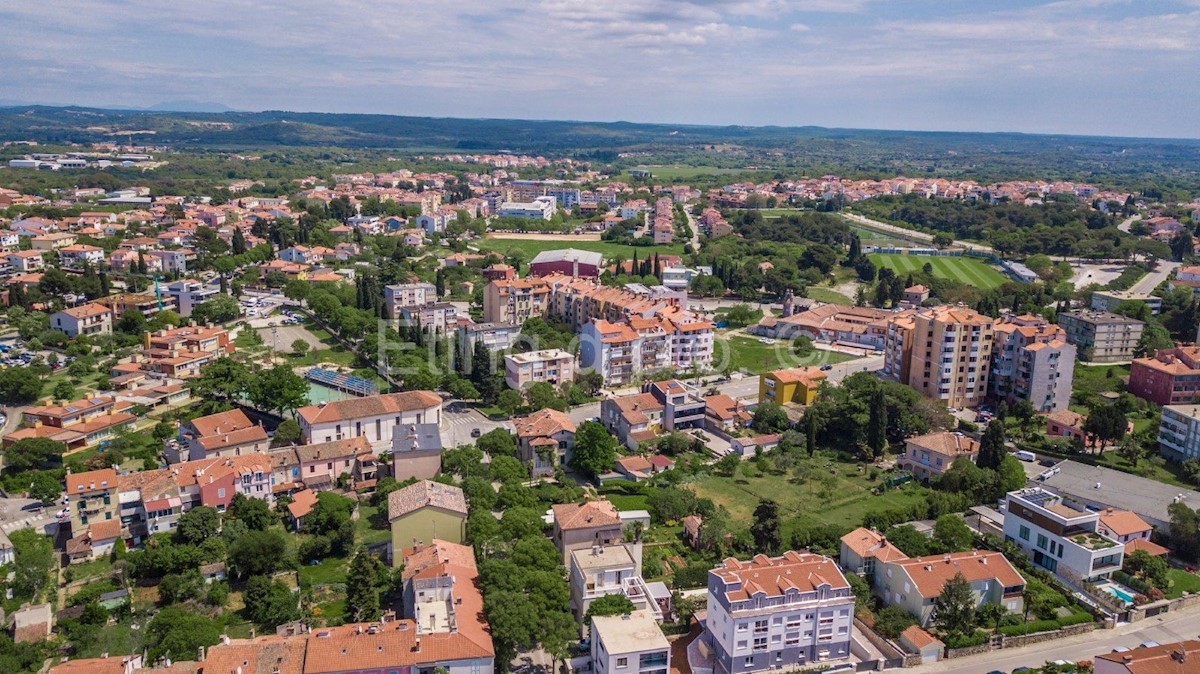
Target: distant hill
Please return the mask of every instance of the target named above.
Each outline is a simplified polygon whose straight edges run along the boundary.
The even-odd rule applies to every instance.
[[[205,102],[190,100],[176,100],[172,101],[164,101],[148,107],[144,110],[155,112],[209,113],[221,113],[234,111],[235,110],[220,103]]]

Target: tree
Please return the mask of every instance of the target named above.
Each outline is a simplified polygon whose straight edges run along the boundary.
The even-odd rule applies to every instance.
[[[251,530],[232,543],[229,549],[228,561],[238,575],[242,577],[269,574],[289,564],[290,554],[288,543],[283,534],[276,530],[261,531]]]
[[[768,499],[761,499],[754,511],[750,532],[754,540],[757,551],[768,554],[776,554],[782,546],[782,540],[780,530],[779,505],[775,501]]]
[[[1168,513],[1170,517],[1170,538],[1173,549],[1180,557],[1188,561],[1195,561],[1200,558],[1200,514],[1183,503],[1173,503],[1168,506]]]
[[[62,455],[66,450],[66,446],[62,443],[45,438],[22,438],[6,448],[3,455],[6,473],[18,473],[30,470],[41,470],[54,468],[60,465]]]
[[[947,580],[942,589],[941,595],[935,600],[934,619],[940,630],[948,634],[965,634],[974,624],[975,599],[969,581],[960,573],[956,573],[951,579]]]
[[[894,639],[899,638],[900,634],[917,622],[902,606],[892,605],[881,609],[876,616],[875,630],[887,638]]]
[[[208,506],[199,506],[191,509],[183,514],[179,519],[175,534],[176,540],[182,544],[199,545],[209,538],[216,535],[220,528],[220,517],[216,509]]]
[[[205,586],[204,579],[198,569],[193,568],[178,574],[169,574],[163,577],[159,584],[159,601],[161,605],[167,605],[179,603],[199,598],[202,594]]]
[[[511,416],[519,409],[523,401],[520,392],[509,389],[505,389],[498,394],[496,404],[506,415]]]
[[[166,658],[176,661],[187,661],[195,658],[200,648],[205,648],[216,644],[220,638],[220,629],[215,621],[193,611],[179,607],[168,607],[158,612],[149,623],[146,630],[149,662],[157,662]]]
[[[980,447],[976,462],[977,467],[994,470],[998,469],[1003,459],[1006,455],[1004,425],[1002,421],[997,420],[988,424],[980,442]]]
[[[716,474],[725,477],[732,477],[741,463],[741,458],[738,453],[731,451],[723,456],[713,464],[713,469]]]
[[[577,429],[575,443],[570,463],[573,469],[590,477],[594,477],[612,470],[617,458],[617,447],[615,439],[601,423],[590,421],[582,423]]]
[[[192,393],[200,399],[212,399],[228,402],[233,402],[242,398],[251,388],[255,379],[254,375],[246,365],[226,356],[217,359],[205,367],[200,376],[191,381]]]
[[[779,405],[769,402],[762,402],[755,408],[751,423],[752,428],[761,433],[772,433],[781,432],[790,428],[791,423],[786,410]]]
[[[275,410],[293,415],[298,409],[309,404],[309,387],[305,380],[289,366],[281,363],[268,370],[264,371],[254,378],[249,394],[252,403],[261,410]]]
[[[10,541],[13,545],[15,560],[12,571],[14,575],[10,585],[15,599],[24,600],[35,600],[51,580],[50,574],[54,568],[54,551],[51,539],[32,529],[21,529],[10,534]]]
[[[306,340],[298,338],[292,342],[291,346],[293,354],[297,357],[302,357],[310,350],[310,344]]]
[[[147,320],[142,312],[133,308],[126,310],[114,324],[113,329],[124,334],[138,336],[145,332],[147,328]]]
[[[191,318],[199,324],[209,323],[219,324],[234,320],[240,315],[240,307],[236,299],[228,295],[219,294],[193,308]]]
[[[896,525],[887,530],[886,539],[906,555],[910,557],[918,557],[927,555],[931,553],[929,539],[911,525]]]
[[[550,383],[546,382],[535,382],[526,389],[526,397],[530,408],[534,410],[548,409],[555,409],[563,412],[567,406],[566,402],[558,393]]]
[[[360,548],[351,561],[346,580],[346,595],[347,620],[361,622],[377,620],[381,615],[378,587],[381,566],[378,558],[371,554],[365,548]]]
[[[584,624],[590,627],[592,617],[628,615],[637,609],[632,602],[623,594],[609,594],[598,598],[590,604],[584,616]]]
[[[1099,441],[1098,452],[1103,452],[1111,441],[1118,439],[1125,435],[1128,427],[1128,421],[1125,413],[1118,405],[1102,403],[1090,409],[1088,417],[1083,426],[1082,430],[1090,436]]]
[[[30,474],[30,480],[29,497],[37,499],[45,505],[50,505],[54,503],[62,493],[63,490],[61,482],[50,472],[46,471],[37,471]]]
[[[515,456],[517,448],[515,436],[505,428],[498,427],[480,436],[476,441],[476,447],[491,457],[504,456]]]
[[[867,431],[867,447],[875,459],[882,456],[888,445],[886,434],[887,422],[887,410],[882,389],[878,389],[872,396],[869,412]]]
[[[284,419],[276,429],[273,439],[274,444],[279,445],[295,444],[299,443],[302,438],[302,431],[297,421],[293,419]]]
[[[270,511],[270,507],[264,500],[250,497],[239,492],[234,494],[227,510],[228,516],[241,523],[249,530],[258,531],[263,531],[278,520],[277,516]]]
[[[43,382],[37,372],[32,368],[20,367],[5,367],[0,370],[0,402],[7,405],[23,405],[36,401],[41,394]]]
[[[231,243],[231,251],[233,255],[237,256],[245,254],[247,251],[245,236],[240,227],[235,227],[234,230]]]
[[[1001,622],[1008,612],[1002,604],[994,602],[989,602],[979,607],[976,617],[980,625],[998,630]]]
[[[244,591],[245,611],[247,618],[266,629],[272,629],[281,624],[301,618],[298,596],[291,589],[279,581],[273,580],[264,575],[255,575],[248,580]],[[351,608],[348,602],[347,609]]]
[[[933,539],[937,544],[941,552],[951,553],[964,551],[970,548],[974,540],[974,534],[961,517],[955,514],[948,513],[937,518],[933,533]]]

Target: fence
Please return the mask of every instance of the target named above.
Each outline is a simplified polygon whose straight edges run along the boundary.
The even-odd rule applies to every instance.
[[[944,659],[950,659],[964,657],[1001,649],[1016,648],[1052,640],[1074,636],[1094,631],[1100,626],[1093,622],[1064,627],[1054,630],[1025,635],[1013,636],[998,635],[982,645],[953,649],[947,648],[944,653]]]
[[[1128,614],[1128,622],[1135,622],[1166,613],[1179,610],[1200,604],[1200,594],[1185,594],[1181,597],[1171,600],[1163,600],[1129,608]]]

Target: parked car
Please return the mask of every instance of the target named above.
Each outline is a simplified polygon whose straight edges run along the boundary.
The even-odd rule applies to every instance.
[[[473,428],[470,435],[474,438],[477,438],[481,436],[481,429],[477,427]]]

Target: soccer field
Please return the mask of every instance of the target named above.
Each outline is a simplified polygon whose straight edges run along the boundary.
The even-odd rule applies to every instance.
[[[879,267],[886,267],[892,269],[899,275],[903,276],[910,272],[921,270],[926,263],[932,265],[934,276],[962,282],[986,290],[997,287],[1009,280],[1002,272],[977,259],[961,257],[942,257],[894,254],[872,254],[868,257]]]

